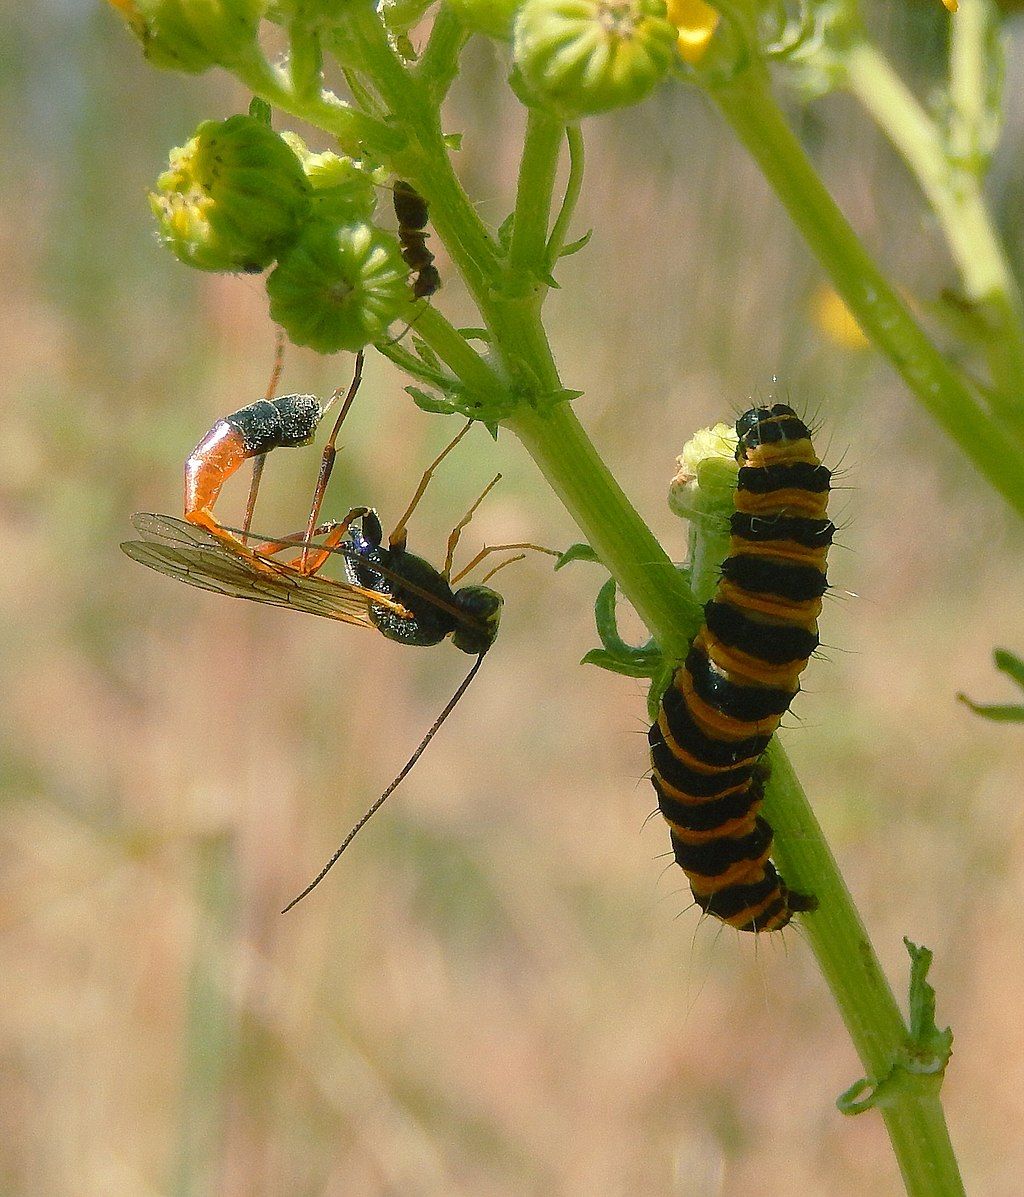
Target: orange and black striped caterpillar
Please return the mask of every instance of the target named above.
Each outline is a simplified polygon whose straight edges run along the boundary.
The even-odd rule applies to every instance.
[[[815,909],[815,898],[789,890],[769,859],[774,833],[760,812],[766,772],[758,762],[799,688],[799,676],[818,645],[817,620],[827,586],[825,559],[836,528],[826,515],[831,474],[814,453],[808,428],[787,405],[747,410],[736,423],[738,474],[729,551],[716,592],[705,607],[705,620],[662,698],[657,719],[649,731],[654,784],[661,812],[669,825],[675,859],[687,875],[697,906],[735,928],[754,932],[781,929],[796,912]]]

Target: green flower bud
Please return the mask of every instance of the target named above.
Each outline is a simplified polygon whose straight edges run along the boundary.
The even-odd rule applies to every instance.
[[[676,57],[677,29],[667,20],[664,0],[527,0],[517,13],[514,25],[514,60],[529,100],[551,107],[566,121],[640,101],[665,77]]]
[[[711,427],[698,430],[686,444],[677,460],[678,471],[669,487],[669,505],[674,513],[688,520],[726,527],[733,506],[738,466],[735,458],[737,439],[734,425],[719,423]]]
[[[299,161],[312,189],[313,218],[337,224],[365,222],[369,220],[375,210],[377,199],[376,185],[387,180],[387,174],[383,169],[371,170],[358,160],[328,151],[317,153],[310,150],[300,135],[284,130],[281,135]]]
[[[157,190],[150,195],[150,205],[159,222],[161,238],[180,260],[200,269],[223,271],[257,271],[266,268],[296,236],[311,214],[310,184],[295,154],[281,136],[259,120],[247,115],[238,115],[221,122],[204,121],[187,144],[171,151],[168,169],[157,179]]]
[[[257,39],[258,26],[265,7],[265,0],[108,0],[122,15],[129,27],[142,43],[144,56],[157,67],[197,74],[216,64],[227,66],[249,59],[258,52]]]
[[[407,269],[396,238],[368,223],[354,223],[338,228],[323,221],[309,224],[266,281],[272,319],[283,327],[294,344],[308,346],[324,354],[343,350],[356,351],[379,337],[407,306],[411,298]]]
[[[513,21],[517,12],[522,4],[522,0],[444,0],[446,6],[456,13],[467,27],[471,30],[499,40],[511,41]]]

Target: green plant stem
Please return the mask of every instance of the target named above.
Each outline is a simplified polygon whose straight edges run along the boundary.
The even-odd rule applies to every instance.
[[[562,203],[552,228],[546,249],[546,257],[549,270],[553,271],[556,262],[565,244],[578,199],[581,192],[585,165],[585,150],[582,132],[578,124],[566,125],[566,136],[569,152],[569,171]]]
[[[680,574],[631,504],[605,465],[569,405],[563,402],[544,414],[524,408],[506,422],[534,459],[535,463],[622,591],[669,657],[682,659],[702,614]]]
[[[1024,451],[979,404],[958,375],[922,332],[897,294],[865,250],[812,167],[772,96],[766,74],[756,64],[708,87],[735,132],[755,160],[865,332],[884,353],[921,402],[987,480],[1018,514],[1024,516]]]
[[[457,73],[460,54],[469,36],[469,32],[455,13],[446,7],[442,7],[435,18],[428,42],[415,69],[415,75],[428,92],[434,104],[438,106],[447,93]]]
[[[908,1031],[847,888],[785,752],[775,737],[767,750],[772,775],[764,811],[775,832],[774,858],[786,880],[798,891],[813,893],[820,902],[819,910],[801,917],[802,925],[868,1076],[876,1082],[885,1078],[907,1044]],[[929,1078],[921,1077],[904,1087],[879,1109],[886,1125],[910,1197],[960,1197],[964,1191],[941,1104]]]
[[[1021,419],[1021,391],[1024,384],[1024,314],[1020,294],[985,205],[978,172],[979,100],[976,89],[985,87],[972,40],[955,60],[956,102],[960,105],[963,158],[951,157],[936,126],[883,54],[867,41],[860,41],[843,55],[848,86],[897,149],[917,179],[939,223],[962,280],[966,299],[983,306],[990,325],[990,361],[995,385],[1012,415]],[[966,0],[957,18],[977,16],[976,0]]]
[[[427,89],[411,75],[392,50],[377,14],[370,7],[354,6],[345,34],[357,43],[364,68],[404,135],[402,150],[385,157],[398,175],[409,180],[429,201],[432,225],[479,305],[487,300],[499,271],[500,258],[497,246],[487,231],[453,171],[441,129],[439,113]]]
[[[962,0],[955,19],[950,26],[950,76],[949,89],[950,111],[949,148],[954,159],[960,161],[980,179],[983,174],[987,157],[986,130],[993,122],[988,108],[992,90],[990,83],[992,68],[992,39],[998,36],[998,15],[993,0]]]
[[[325,91],[310,97],[301,97],[292,90],[288,76],[259,57],[235,66],[234,72],[251,92],[273,106],[300,118],[334,136],[346,151],[358,156],[362,146],[369,146],[381,154],[390,154],[402,149],[406,142],[405,136],[388,124],[347,105],[331,93]]]
[[[540,303],[547,288],[537,274],[537,266],[545,262],[553,190],[565,124],[538,108],[530,108],[524,146],[520,165],[511,244],[509,251],[509,265],[512,276],[511,290],[513,294],[535,292]]]

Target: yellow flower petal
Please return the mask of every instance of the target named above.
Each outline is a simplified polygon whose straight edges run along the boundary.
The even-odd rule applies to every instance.
[[[823,334],[831,341],[843,348],[851,350],[860,350],[868,347],[870,342],[844,301],[832,287],[822,284],[814,293],[810,304],[812,320]]]
[[[679,53],[686,62],[692,65],[698,63],[703,56],[720,20],[720,16],[717,10],[703,0],[667,0],[667,15],[670,22],[676,26],[679,31],[678,44]]]

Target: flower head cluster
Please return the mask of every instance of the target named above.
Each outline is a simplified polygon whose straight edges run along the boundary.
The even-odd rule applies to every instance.
[[[161,239],[181,261],[202,270],[259,272],[277,263],[267,282],[272,314],[294,342],[326,353],[357,349],[380,336],[411,300],[409,272],[396,239],[370,222],[376,204],[375,173],[354,160],[331,152],[313,153],[297,135],[276,133],[262,119],[240,114],[223,121],[204,121],[185,145],[175,149],[150,198]]]

